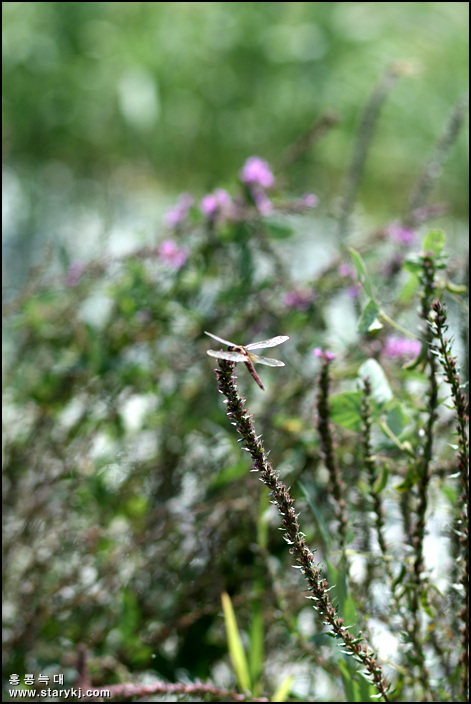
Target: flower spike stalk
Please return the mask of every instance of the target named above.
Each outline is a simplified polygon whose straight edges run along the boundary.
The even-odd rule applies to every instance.
[[[316,565],[314,554],[307,545],[303,534],[300,529],[293,499],[288,489],[281,481],[268,460],[261,438],[256,432],[251,415],[247,410],[244,399],[239,395],[232,373],[236,364],[232,362],[220,359],[216,373],[219,391],[224,395],[228,416],[241,436],[244,448],[251,454],[253,464],[252,470],[258,472],[260,480],[269,488],[271,500],[277,507],[281,517],[287,543],[307,582],[315,608],[323,623],[327,625],[333,634],[342,641],[347,653],[351,655],[365,668],[367,676],[385,702],[389,701],[388,693],[390,685],[385,680],[382,668],[375,655],[366,645],[362,645],[360,637],[355,638],[343,624],[343,619],[338,617],[328,593],[330,587],[327,581],[321,577],[321,569]]]
[[[462,386],[456,358],[453,355],[451,341],[444,336],[448,328],[446,307],[437,300],[432,303],[429,320],[430,329],[437,342],[435,353],[444,371],[444,378],[451,388],[451,393],[456,415],[456,433],[458,438],[457,465],[462,492],[460,497],[461,513],[456,529],[461,547],[461,552],[459,560],[461,574],[460,579],[462,590],[462,607],[460,613],[460,618],[462,622],[461,633],[461,650],[460,661],[462,668],[462,691],[463,701],[467,701],[469,686],[469,441],[467,431],[467,427],[469,419],[468,410],[468,402]]]

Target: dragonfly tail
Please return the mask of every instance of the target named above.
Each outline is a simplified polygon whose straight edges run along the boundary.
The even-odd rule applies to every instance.
[[[265,387],[264,387],[260,378],[256,372],[251,362],[245,362],[245,364],[249,372],[253,378],[262,390],[265,390]]]

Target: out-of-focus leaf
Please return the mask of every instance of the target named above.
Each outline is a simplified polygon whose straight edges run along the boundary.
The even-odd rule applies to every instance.
[[[269,235],[272,239],[287,239],[293,236],[294,232],[293,228],[282,222],[273,220],[266,220],[264,223],[266,229]]]
[[[416,467],[412,463],[408,469],[407,475],[403,481],[394,487],[397,492],[402,493],[410,490],[417,482],[419,478],[419,473]]]
[[[327,549],[329,549],[331,542],[331,536],[324,519],[322,511],[313,498],[312,494],[308,490],[306,486],[300,481],[299,485],[311,509],[319,531],[322,537],[323,542]]]
[[[253,688],[256,689],[263,669],[264,645],[264,631],[263,608],[261,594],[252,601],[252,608],[250,634],[249,668],[250,672],[250,678]],[[262,583],[259,587],[263,588]]]
[[[248,663],[239,632],[235,615],[230,597],[226,592],[222,592],[221,598],[225,622],[228,647],[231,659],[237,679],[239,687],[241,691],[250,690],[250,679]]]
[[[294,676],[289,675],[282,681],[275,691],[271,699],[272,702],[284,702],[288,699],[292,684],[294,680]]]
[[[358,432],[361,430],[362,422],[362,392],[345,392],[340,394],[334,395],[330,398],[331,416],[331,420],[338,425],[344,428]]]
[[[402,432],[411,422],[411,417],[407,413],[401,403],[397,401],[394,401],[390,404],[388,404],[386,417],[388,426],[395,436],[399,437]]]
[[[340,658],[337,664],[340,671],[344,688],[346,701],[351,702],[369,702],[376,693],[375,687],[366,680],[362,673],[357,670],[351,660]]]
[[[445,243],[445,235],[443,231],[439,230],[430,230],[425,236],[422,243],[422,247],[424,252],[432,252],[435,256],[439,256],[442,250]]]
[[[363,334],[377,330],[380,330],[383,326],[380,320],[380,309],[374,300],[370,299],[365,306],[362,312],[358,325],[358,331]]]
[[[355,249],[351,248],[349,250],[351,254],[357,273],[359,282],[362,284],[369,297],[372,299],[374,298],[372,290],[371,282],[367,270],[366,265],[363,259],[359,253]]]
[[[367,359],[360,367],[358,371],[358,376],[362,379],[365,377],[369,379],[371,386],[371,396],[380,406],[393,398],[393,394],[386,376],[380,364],[374,359]]]
[[[374,494],[379,494],[386,487],[389,475],[389,469],[387,465],[384,465],[382,469],[380,474],[376,480],[374,484],[373,489]]]
[[[417,276],[421,273],[422,269],[422,262],[420,257],[416,254],[412,254],[404,261],[402,265],[403,269]]]
[[[400,570],[396,578],[391,585],[393,589],[394,588],[398,586],[398,585],[402,583],[407,573],[407,569],[405,564],[403,563],[401,566]]]
[[[466,294],[468,290],[468,289],[467,285],[457,284],[448,280],[446,280],[445,285],[446,290],[450,292],[450,293],[459,294]]]
[[[422,607],[427,615],[432,619],[435,615],[429,603],[428,599],[428,595],[425,589],[421,592],[421,596],[420,598]]]
[[[419,279],[417,273],[413,273],[409,278],[404,284],[398,295],[398,299],[401,303],[405,304],[411,301],[416,294],[419,286]]]
[[[230,465],[222,469],[217,473],[211,481],[209,486],[209,490],[214,490],[222,487],[235,481],[247,473],[247,462],[241,461]]]
[[[347,577],[345,569],[339,568],[329,561],[325,560],[328,571],[328,579],[331,590],[330,594],[334,599],[340,615],[344,620],[345,624],[348,626],[356,624],[357,620],[357,616],[356,605],[352,597],[348,591]]]

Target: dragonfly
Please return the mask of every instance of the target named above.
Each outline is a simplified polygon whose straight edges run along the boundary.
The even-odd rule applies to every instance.
[[[239,345],[219,337],[209,332],[205,331],[206,334],[221,343],[227,346],[229,350],[206,350],[209,356],[234,362],[243,362],[246,366],[250,374],[262,390],[265,389],[260,378],[256,372],[254,367],[254,363],[264,364],[268,366],[277,367],[285,366],[284,362],[271,358],[257,355],[252,353],[251,350],[275,347],[285,342],[290,338],[287,336],[278,336],[265,340],[249,344],[245,346]]]

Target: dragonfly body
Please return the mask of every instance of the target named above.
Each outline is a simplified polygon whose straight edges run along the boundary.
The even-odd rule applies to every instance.
[[[226,360],[234,362],[243,362],[246,366],[249,372],[259,386],[264,390],[264,387],[254,367],[254,363],[259,363],[274,367],[278,367],[285,366],[282,361],[254,354],[250,351],[256,349],[260,349],[277,346],[288,340],[289,336],[280,336],[257,342],[244,346],[238,345],[205,331],[205,333],[214,339],[228,347],[227,351],[223,350],[208,350],[207,354],[212,357]]]

